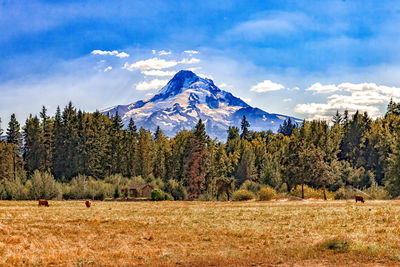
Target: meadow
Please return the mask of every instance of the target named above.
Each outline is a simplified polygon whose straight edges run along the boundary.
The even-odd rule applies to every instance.
[[[155,202],[93,202],[91,208],[86,208],[83,201],[50,201],[50,207],[38,207],[36,201],[0,201],[0,266],[17,266],[21,265],[42,266],[288,266],[344,266],[395,266],[400,260],[400,201],[368,201],[363,204],[352,201],[327,201],[312,200],[308,201],[192,202],[175,201]]]

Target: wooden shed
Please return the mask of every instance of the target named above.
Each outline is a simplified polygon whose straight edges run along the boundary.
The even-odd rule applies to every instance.
[[[124,195],[125,195],[125,190],[129,190],[129,196],[134,197],[140,197],[149,198],[151,197],[151,193],[154,189],[151,185],[147,184],[145,185],[139,185],[127,186],[121,189],[121,194]]]

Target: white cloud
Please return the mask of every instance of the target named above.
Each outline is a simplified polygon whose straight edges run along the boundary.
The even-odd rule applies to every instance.
[[[195,72],[202,69],[202,67],[195,67],[191,68],[189,68],[187,69],[193,72]]]
[[[300,32],[305,29],[311,29],[315,27],[310,18],[301,13],[295,12],[291,13],[285,12],[274,12],[263,17],[259,17],[248,20],[238,24],[231,29],[225,32],[225,34],[220,38],[231,38],[242,41],[257,41],[262,40],[271,36],[292,36]]]
[[[217,86],[222,89],[225,88],[232,88],[232,85],[226,84],[227,83],[222,83],[219,85]]]
[[[200,74],[198,74],[196,75],[204,79],[209,79],[213,80],[214,78],[210,75]]]
[[[153,49],[152,52],[152,54],[156,54],[156,50]]]
[[[112,68],[113,67],[109,66],[105,68],[104,71],[105,72],[112,70]]]
[[[200,61],[200,59],[194,58],[188,59],[184,58],[181,62],[180,60],[180,63],[185,64],[192,64],[199,63]]]
[[[162,55],[160,56],[165,55],[169,55],[173,53],[170,51],[166,52],[168,51],[162,50],[158,52],[158,55]]]
[[[290,98],[287,98],[283,99],[283,102],[290,102],[293,100]]]
[[[140,72],[146,76],[156,76],[161,77],[172,76],[177,72],[173,71],[169,71],[155,70],[144,70]]]
[[[259,93],[272,91],[276,91],[286,88],[282,85],[277,83],[275,83],[269,80],[264,80],[264,81],[257,84],[251,87],[250,91],[258,92]]]
[[[96,55],[107,55],[116,56],[122,58],[129,57],[129,54],[125,53],[126,52],[121,52],[121,53],[116,50],[112,51],[93,50],[91,53],[91,54]]]
[[[315,91],[317,93],[330,93],[341,90],[337,87],[337,86],[333,84],[329,85],[323,85],[319,83],[314,83],[312,86],[306,89],[308,91]]]
[[[341,112],[348,110],[351,114],[357,111],[364,112],[368,112],[369,115],[374,118],[381,116],[380,107],[389,102],[392,97],[395,102],[400,101],[400,88],[384,86],[373,83],[362,83],[358,84],[348,83],[342,83],[338,85],[321,85],[320,83],[316,83],[306,90],[312,90],[321,93],[330,93],[339,91],[344,93],[338,94],[334,94],[327,97],[327,103],[309,103],[296,105],[295,110],[296,112],[312,116],[312,119],[325,117],[330,118],[335,114],[338,109]]]
[[[136,69],[147,70],[154,69],[159,70],[161,69],[173,67],[179,64],[179,62],[172,60],[169,61],[155,57],[156,58],[152,58],[145,60],[138,61],[132,64],[125,63],[124,67],[122,68],[132,71]]]
[[[185,50],[184,53],[191,54],[198,54],[199,52],[195,50]]]
[[[149,82],[144,81],[140,83],[136,84],[136,90],[144,91],[146,90],[159,89],[166,85],[168,82],[168,80],[164,80],[154,79]]]
[[[115,55],[120,58],[125,58],[130,56],[130,55],[124,52],[122,52]]]
[[[184,59],[180,61],[172,60],[166,60],[155,57],[145,60],[138,61],[132,64],[125,63],[123,67],[125,69],[132,71],[136,69],[147,70],[156,69],[154,70],[159,70],[176,66],[180,64],[194,64],[200,62],[200,60],[195,58],[188,59]]]
[[[245,98],[241,97],[242,100],[247,103],[250,103],[252,99],[250,98]]]

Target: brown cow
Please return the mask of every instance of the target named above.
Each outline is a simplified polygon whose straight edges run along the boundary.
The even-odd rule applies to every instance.
[[[364,203],[364,200],[362,196],[358,195],[356,195],[355,198],[356,204],[359,200],[360,201],[363,203]]]
[[[91,207],[91,202],[88,200],[86,200],[85,203],[86,207],[89,208]]]
[[[47,200],[43,199],[39,199],[38,204],[38,206],[44,206],[49,207],[49,204]]]

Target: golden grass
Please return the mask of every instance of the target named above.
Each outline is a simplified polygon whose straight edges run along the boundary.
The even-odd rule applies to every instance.
[[[352,201],[282,201],[260,202],[94,202],[91,208],[87,209],[83,201],[50,201],[50,208],[38,207],[35,201],[0,201],[0,265],[5,266],[31,265],[36,266],[192,266],[266,266],[276,265],[303,266],[358,266],[397,265],[400,260],[400,201],[368,201],[363,204]]]

